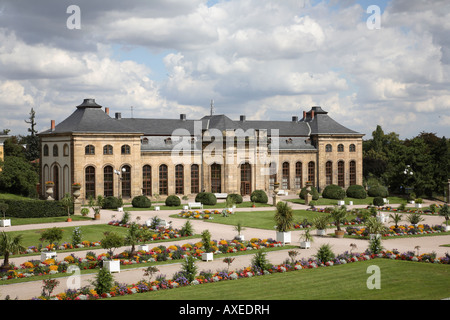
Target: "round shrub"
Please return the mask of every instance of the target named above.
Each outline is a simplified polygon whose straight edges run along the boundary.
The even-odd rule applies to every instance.
[[[150,208],[151,206],[151,201],[146,196],[142,195],[138,196],[137,196],[132,199],[132,206],[136,208]]]
[[[166,206],[179,206],[181,205],[181,201],[179,197],[175,195],[171,195],[166,198],[165,203]]]
[[[315,187],[311,187],[312,200],[318,200],[319,198],[319,194],[316,188]],[[300,197],[301,199],[305,199],[307,192],[306,187],[303,187],[300,192]]]
[[[346,193],[347,197],[359,199],[364,199],[367,197],[367,193],[362,185],[352,185],[347,188]]]
[[[207,192],[201,192],[199,193],[198,193],[195,199],[195,202],[199,202],[203,204],[204,205],[214,205],[217,203],[217,199],[215,195],[213,193]]]
[[[228,194],[227,198],[227,202],[229,199],[232,200],[235,204],[239,204],[243,202],[243,197],[239,194]]]
[[[373,205],[376,206],[382,206],[384,205],[384,201],[382,197],[375,197],[373,200]]]
[[[264,204],[268,202],[268,197],[264,190],[254,190],[251,194],[250,198],[252,202],[260,203],[264,203]]]
[[[123,203],[122,199],[113,196],[109,196],[104,198],[104,202],[102,208],[103,209],[117,209],[118,207],[122,207]]]
[[[382,197],[384,198],[388,196],[388,190],[383,186],[377,185],[379,186],[371,186],[368,191],[368,195],[372,197]]]
[[[331,184],[327,186],[323,189],[322,196],[323,198],[332,199],[343,200],[345,197],[346,193],[344,189],[337,185]]]

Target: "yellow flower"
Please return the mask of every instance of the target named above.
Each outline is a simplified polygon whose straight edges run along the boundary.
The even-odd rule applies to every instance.
[[[64,262],[65,261],[69,263],[74,263],[75,261],[74,257],[72,256],[67,256],[64,258]]]
[[[23,264],[25,268],[33,268],[34,267],[33,263],[32,263],[28,261]]]
[[[52,265],[48,268],[52,271],[57,271],[58,270],[58,266],[56,265]]]

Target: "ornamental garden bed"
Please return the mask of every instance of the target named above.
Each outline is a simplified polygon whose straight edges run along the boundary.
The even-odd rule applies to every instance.
[[[103,261],[111,258],[108,254],[104,253],[97,255],[93,252],[88,252],[84,258],[77,257],[73,254],[64,258],[61,262],[56,259],[48,259],[44,261],[36,260],[30,260],[18,266],[11,263],[12,268],[7,272],[0,275],[0,280],[6,280],[46,275],[54,275],[60,273],[66,273],[69,266],[74,265],[78,266],[81,270],[95,269],[100,267]],[[178,260],[184,259],[190,255],[200,259],[204,252],[202,242],[188,243],[181,245],[171,245],[167,247],[161,245],[153,248],[148,251],[138,250],[132,256],[129,252],[125,251],[113,256],[112,259],[119,259],[122,266],[142,264],[152,264],[169,261],[174,262]],[[211,241],[211,248],[214,255],[230,255],[246,253],[261,249],[274,250],[294,247],[292,246],[286,246],[272,239],[260,239],[254,238],[248,241],[228,240]]]
[[[77,291],[68,291],[49,297],[36,297],[35,300],[92,300],[133,295],[144,292],[145,299],[152,299],[156,292],[185,287],[196,287],[195,291],[200,289],[199,285],[211,283],[222,283],[235,280],[264,277],[264,282],[274,280],[282,290],[281,299],[286,298],[286,288],[290,282],[280,287],[279,283],[280,279],[271,277],[266,280],[265,276],[281,274],[304,270],[317,269],[318,274],[308,273],[308,277],[320,277],[312,279],[312,283],[316,283],[325,276],[319,270],[335,266],[343,266],[331,274],[334,280],[341,278],[347,283],[351,281],[352,276],[346,277],[336,277],[336,272],[340,273],[345,270],[343,265],[351,265],[356,262],[374,261],[370,264],[379,264],[386,265],[391,263],[387,261],[375,262],[379,259],[400,260],[410,263],[419,262],[425,265],[449,264],[449,257],[443,257],[439,258],[432,254],[415,255],[414,252],[401,253],[390,251],[384,251],[378,254],[356,253],[345,253],[337,256],[332,260],[324,262],[310,258],[271,266],[264,270],[248,267],[231,271],[207,272],[203,271],[191,281],[177,274],[171,280],[161,275],[154,281],[144,279],[134,284],[127,285],[123,284],[114,286],[109,292],[99,293],[87,286]],[[397,264],[395,270],[402,274],[409,265]],[[440,283],[444,276],[440,269],[436,274],[437,279],[433,282]],[[228,299],[239,299],[232,290],[226,290],[227,295],[232,294]],[[366,283],[367,277],[366,272],[355,272],[366,276],[363,281],[358,279],[360,283]],[[217,299],[218,295],[200,295],[206,300],[208,296]],[[376,292],[381,290],[369,290],[364,286],[364,292]],[[309,292],[304,280],[302,284],[305,292]],[[257,295],[261,295],[261,284],[259,284]],[[342,291],[338,290],[339,297],[342,299]],[[403,277],[395,275],[394,280]],[[140,299],[140,297],[129,297],[133,299]],[[385,286],[382,295],[386,294]],[[322,290],[319,295],[323,296],[324,292]],[[394,295],[398,299],[398,291]],[[293,288],[292,292],[299,292]],[[412,281],[417,284],[416,278]],[[402,285],[397,282],[395,286]],[[434,278],[435,274],[429,275]],[[354,271],[349,271],[354,275]]]
[[[445,227],[441,225],[436,225],[432,226],[425,224],[420,224],[416,226],[412,225],[401,225],[396,228],[394,226],[390,226],[387,231],[387,232],[382,234],[382,238],[398,237],[421,236],[434,235],[438,234],[443,235],[449,235],[450,233],[445,231]],[[362,238],[369,238],[369,234],[368,230],[364,227],[356,227],[350,226],[346,228],[346,235],[348,236]]]

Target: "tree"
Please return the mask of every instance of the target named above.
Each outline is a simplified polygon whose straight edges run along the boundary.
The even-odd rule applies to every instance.
[[[0,272],[5,272],[10,269],[9,260],[9,256],[12,254],[16,254],[26,250],[26,249],[22,244],[22,236],[21,234],[14,236],[9,235],[3,231],[0,236],[0,253],[3,255],[4,259],[2,266],[0,268]]]
[[[32,136],[35,136],[37,132],[35,129],[36,124],[35,119],[35,112],[33,108],[31,108],[29,120],[25,120],[26,123],[30,124],[30,128],[28,128],[28,132],[30,132]]]
[[[140,237],[141,239],[141,234],[138,223],[132,222],[128,229],[128,232],[124,240],[124,244],[129,245],[131,245],[130,253],[131,257],[134,254],[135,250],[135,246],[139,241]]]
[[[49,243],[50,247],[53,247],[54,244],[62,240],[63,236],[63,229],[58,228],[56,227],[52,227],[54,228],[47,229],[43,232],[41,236],[41,240],[45,241],[46,239]]]
[[[276,212],[274,218],[276,223],[276,227],[277,231],[282,232],[287,232],[292,227],[293,217],[292,209],[287,202],[282,202],[282,201],[277,204],[276,208]]]
[[[28,161],[21,157],[15,156],[7,156],[3,162],[0,162],[0,166],[2,167],[2,173],[0,176],[0,191],[26,196],[35,197],[37,196],[36,185],[38,181],[38,175]]]
[[[113,255],[114,249],[118,248],[122,246],[124,242],[124,240],[121,236],[114,232],[104,232],[104,237],[101,241],[101,246],[108,251],[111,261],[113,257]]]
[[[67,209],[68,217],[70,220],[70,208],[73,202],[73,200],[70,194],[68,193],[67,192],[61,200],[60,200],[64,207]]]

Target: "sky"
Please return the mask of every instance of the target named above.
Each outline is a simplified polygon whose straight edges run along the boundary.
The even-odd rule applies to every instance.
[[[182,112],[190,119],[198,119],[209,114],[212,100],[215,114],[225,114],[236,121],[243,114],[250,120],[290,120],[315,106],[321,106],[335,120],[351,129],[364,134],[368,140],[378,124],[386,132],[397,132],[401,139],[411,138],[425,131],[450,138],[450,1],[440,0],[427,1],[409,0],[371,1],[339,0],[131,0],[126,1],[48,0],[0,0],[0,129],[10,129],[10,135],[26,135],[29,126],[26,122],[32,107],[36,113],[36,127],[39,132],[48,129],[52,119],[58,123],[68,117],[85,98],[93,98],[99,104],[110,109],[110,115],[120,111],[123,117],[156,118],[177,118]]]

